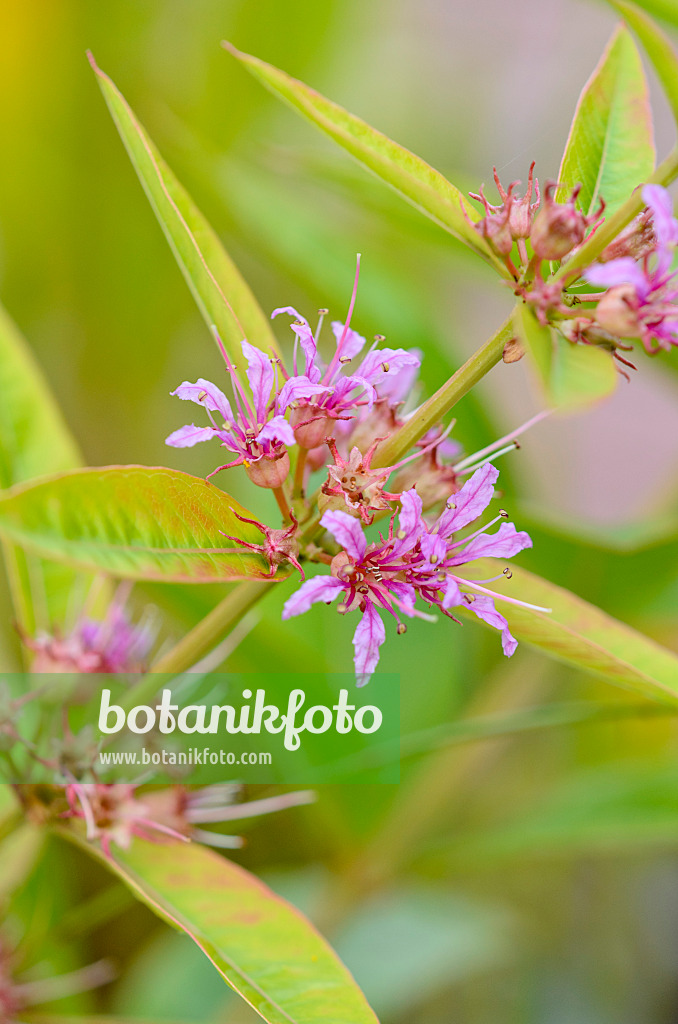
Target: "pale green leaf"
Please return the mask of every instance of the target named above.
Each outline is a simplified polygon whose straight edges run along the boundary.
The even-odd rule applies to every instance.
[[[653,173],[655,165],[652,117],[649,103],[648,90],[640,56],[628,30],[622,24],[617,29],[579,99],[557,180],[564,186],[558,194],[564,200],[575,185],[582,184],[577,203],[585,214],[593,214],[603,198],[608,216],[625,202],[637,186],[644,184]]]
[[[636,33],[652,63],[663,88],[675,119],[678,124],[678,54],[670,40],[645,12],[639,9],[636,5],[625,0],[612,0],[614,6],[624,18],[632,30]]]
[[[223,977],[269,1024],[377,1024],[377,1020],[351,975],[310,922],[298,911],[238,865],[197,844],[154,844],[136,839],[127,852],[114,847],[111,858],[101,857],[102,862],[120,877],[142,901],[167,922],[191,937]]]
[[[426,162],[369,125],[300,81],[256,57],[243,53],[227,42],[225,47],[263,84],[346,150],[364,166],[374,173],[416,207],[481,255],[505,276],[508,272],[471,224],[478,219],[478,214],[457,188]]]
[[[75,567],[103,572],[122,578],[191,583],[200,583],[259,578],[268,572],[269,564],[261,555],[238,545],[223,534],[256,544],[261,542],[261,534],[256,527],[240,522],[234,513],[254,519],[234,498],[202,479],[161,467],[126,466],[79,470],[51,477],[13,489],[0,496],[0,535],[49,559],[66,562]]]
[[[585,407],[610,395],[616,388],[619,378],[610,352],[599,347],[572,343],[547,326],[540,324],[528,306],[519,303],[514,310],[513,323],[515,331],[530,356],[548,404],[556,409],[567,410]]]
[[[495,606],[507,619],[511,631],[517,639],[528,643],[554,658],[593,673],[632,691],[654,699],[675,703],[678,699],[678,655],[568,591],[521,568],[512,566],[512,580],[493,583],[493,589],[509,598],[529,603],[552,611],[534,611],[498,599]],[[464,575],[471,579],[482,579],[497,575],[498,563],[488,559],[464,568]]]
[[[238,362],[242,356],[241,343],[245,338],[263,351],[279,355],[277,343],[269,321],[258,305],[250,289],[204,216],[162,158],[122,95],[109,77],[100,70],[90,55],[90,60],[111,113],[136,172],[182,272],[208,326],[216,327],[233,360]]]

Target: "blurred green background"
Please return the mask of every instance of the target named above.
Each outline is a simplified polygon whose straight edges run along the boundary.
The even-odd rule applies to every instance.
[[[213,468],[217,449],[167,450],[162,439],[185,421],[185,411],[168,393],[183,379],[220,379],[219,359],[125,154],[84,55],[87,47],[117,83],[170,164],[223,238],[265,310],[290,303],[309,315],[321,305],[344,317],[357,250],[364,256],[355,326],[365,334],[384,333],[390,345],[422,348],[424,387],[434,388],[497,327],[511,300],[486,267],[370,178],[260,88],[218,45],[223,37],[297,75],[425,157],[467,191],[489,180],[495,162],[505,183],[525,175],[534,158],[540,179],[555,178],[577,96],[613,29],[615,17],[604,5],[576,0],[456,0],[190,0],[3,0],[0,48],[0,297],[37,352],[89,464],[165,464],[201,475]],[[414,622],[405,638],[388,637],[380,668],[401,673],[405,759],[400,787],[322,789],[318,804],[252,826],[242,861],[319,920],[385,1021],[397,1024],[576,1024],[667,1024],[678,1020],[678,734],[673,716],[522,647],[510,662],[502,660],[497,639],[474,625]],[[639,357],[639,372],[601,409],[539,425],[501,466],[506,508],[535,541],[520,562],[675,648],[678,644],[678,353],[652,361]],[[96,1006],[131,1017],[233,1023],[251,1020],[192,946],[121,897],[117,917],[64,933],[85,958],[112,952],[122,972]],[[291,585],[282,584],[262,603],[227,667],[349,670],[353,625],[322,608],[284,625],[279,612]],[[499,368],[457,408],[455,436],[472,452],[527,419],[539,404],[525,362]],[[58,872],[22,895],[46,942],[61,946],[60,902],[66,889],[76,904],[104,884],[98,872],[71,851],[61,851]],[[166,616],[165,636],[176,638],[217,601],[219,587],[155,587],[134,595],[140,608],[153,601]],[[275,517],[267,496],[236,471],[220,481],[247,506]],[[17,643],[4,590],[1,664],[17,665]],[[673,134],[663,101],[654,90],[659,154],[666,153]],[[500,738],[471,740],[463,728],[472,719],[476,733],[499,731]]]

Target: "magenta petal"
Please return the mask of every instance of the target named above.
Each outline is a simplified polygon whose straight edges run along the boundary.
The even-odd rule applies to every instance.
[[[298,312],[294,307],[289,306],[279,307],[273,310],[271,314],[271,320],[282,314],[288,314],[296,320],[303,324],[307,324],[306,319],[298,313]]]
[[[646,185],[642,191],[642,199],[652,211],[654,228],[660,248],[664,248],[668,245],[675,245],[678,241],[678,224],[673,216],[673,203],[669,192],[660,185]]]
[[[165,444],[175,447],[182,448],[192,447],[198,443],[209,440],[216,436],[220,436],[220,432],[211,427],[197,427],[191,424],[180,428],[167,437]]]
[[[329,511],[324,513],[320,522],[324,528],[331,532],[337,542],[355,561],[359,562],[364,558],[366,551],[366,539],[362,528],[358,520],[341,511]]]
[[[210,410],[218,412],[230,424],[234,419],[228,400],[221,390],[209,381],[199,378],[196,383],[184,382],[171,394],[177,396],[183,400],[189,400],[201,405]]]
[[[316,383],[312,383],[307,376],[296,376],[288,379],[281,389],[278,398],[278,408],[281,413],[285,411],[292,402],[309,398],[322,393],[330,392],[331,388]]]
[[[349,328],[346,334],[341,350],[341,357],[351,359],[353,358],[362,350],[366,343],[366,339],[350,328]],[[338,345],[344,333],[345,325],[338,321],[334,321],[330,324]]]
[[[367,396],[366,410],[369,411],[378,396],[373,386],[365,379],[356,375],[352,375],[345,377],[340,377],[335,384],[334,392],[328,404],[336,411],[341,411],[349,408],[358,401],[358,396],[351,397],[354,391],[364,392]]]
[[[376,384],[386,376],[396,376],[406,368],[418,368],[420,364],[418,357],[412,353],[402,349],[388,349],[374,350],[367,354],[365,358],[356,370],[356,374],[364,378],[372,384]]]
[[[242,341],[242,350],[248,363],[247,374],[248,381],[253,394],[255,410],[259,421],[263,422],[274,381],[274,372],[270,357],[246,341]]]
[[[642,296],[648,292],[648,283],[646,277],[636,262],[631,257],[623,257],[603,264],[594,264],[586,270],[583,276],[589,283],[606,288],[618,286],[624,284],[631,284]]]
[[[507,657],[511,657],[517,648],[518,644],[517,640],[512,635],[507,627],[502,632],[502,646],[503,652]]]
[[[390,403],[394,405],[404,401],[409,395],[416,381],[423,353],[416,348],[409,350],[408,354],[413,357],[413,361],[408,366],[404,367],[396,374],[383,375],[378,384],[378,392],[380,397],[389,399]]]
[[[473,539],[467,546],[452,558],[451,564],[456,565],[483,557],[510,558],[522,550],[532,547],[532,540],[526,532],[517,532],[513,523],[503,523],[495,534],[482,534]]]
[[[331,603],[340,591],[345,589],[344,585],[335,576],[317,576],[304,582],[301,586],[286,602],[283,608],[282,618],[287,619],[307,612],[314,603],[321,602]]]
[[[448,577],[445,587],[445,591],[442,602],[442,607],[446,609],[457,606],[463,603],[463,596],[458,585],[457,581],[450,577]]]
[[[266,441],[273,442],[277,441],[289,446],[296,444],[293,429],[289,423],[280,414],[272,418],[263,428],[256,437],[256,441],[261,444]]]
[[[508,628],[508,624],[504,616],[496,610],[493,598],[489,596],[479,595],[475,597],[475,599],[469,606],[470,610],[479,618],[487,624],[496,629],[503,630]]]
[[[357,686],[361,687],[367,684],[379,661],[379,649],[385,638],[385,627],[379,615],[371,602],[368,602],[362,618],[356,629],[353,640],[355,651],[354,660]]]
[[[459,492],[451,496],[449,500],[450,504],[454,504],[455,508],[446,508],[439,518],[438,525],[438,531],[441,536],[447,537],[454,532],[464,527],[479,517],[491,501],[494,493],[494,486],[498,477],[498,470],[489,463],[477,470],[464,485]]]
[[[398,528],[394,552],[398,557],[412,549],[426,527],[422,519],[422,512],[423,506],[421,497],[413,487],[400,495],[401,509],[398,519]]]

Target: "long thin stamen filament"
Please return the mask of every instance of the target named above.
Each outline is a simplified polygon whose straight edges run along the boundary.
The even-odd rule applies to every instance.
[[[342,334],[337,344],[337,348],[331,361],[325,376],[325,380],[329,383],[333,376],[340,358],[342,348],[345,342],[349,330],[356,299],[360,269],[361,254],[358,253],[356,259],[356,270],[353,289],[349,306],[347,317]]]
[[[515,430],[509,433],[486,447],[462,460],[454,466],[455,471],[459,471],[468,465],[475,464],[478,460],[500,448],[507,443],[518,437],[534,425],[551,414],[551,410],[543,410]]]
[[[503,455],[516,450],[519,446],[516,441],[490,454],[477,463],[473,463],[460,469],[459,465],[455,465],[453,468],[456,473],[465,475],[474,472]]]
[[[455,576],[451,577],[456,580],[459,584],[466,586],[497,599],[513,604],[517,606],[544,613],[551,613],[553,609],[535,605],[488,590],[476,583],[460,577]]]

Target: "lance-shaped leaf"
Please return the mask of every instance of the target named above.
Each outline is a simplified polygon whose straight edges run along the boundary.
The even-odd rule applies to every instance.
[[[557,180],[564,186],[559,193],[561,199],[565,199],[575,185],[582,184],[577,204],[587,215],[595,212],[602,197],[605,201],[608,216],[626,201],[636,187],[646,182],[653,172],[655,164],[652,117],[649,103],[648,90],[640,56],[628,30],[622,25],[617,29],[579,99]]]
[[[613,6],[617,9],[640,40],[657,73],[677,123],[678,123],[678,54],[670,40],[645,12],[635,5],[624,0],[612,0]],[[675,19],[678,12],[674,3],[669,0]]]
[[[14,323],[0,305],[0,465],[0,489],[5,489],[49,472],[66,470],[81,466],[81,456],[32,352]],[[46,565],[38,559],[27,557],[24,552],[9,543],[4,543],[3,549],[17,618],[27,632],[33,633],[36,626],[36,608],[46,605],[43,619],[61,620],[74,580],[73,573],[61,566]],[[51,623],[43,621],[45,628]]]
[[[614,365],[611,353],[598,347],[571,343],[547,326],[540,324],[528,306],[521,303],[515,307],[513,319],[514,330],[528,352],[548,403],[553,407],[564,410],[584,407],[609,395],[615,390],[619,377]]]
[[[279,354],[275,337],[268,320],[259,307],[250,289],[226,251],[217,235],[161,156],[122,95],[109,77],[100,70],[90,55],[90,61],[99,81],[105,99],[135,170],[183,274],[208,326],[215,325],[233,359],[237,362],[242,356],[241,343],[244,338],[264,351]]]
[[[273,66],[224,42],[224,46],[268,89],[309,120],[416,207],[490,262],[502,275],[507,276],[507,271],[469,221],[477,221],[478,214],[459,190],[441,174],[423,160],[315,90]]]
[[[268,563],[262,556],[237,545],[223,534],[258,545],[262,537],[256,527],[240,522],[235,513],[251,519],[255,517],[224,492],[201,479],[163,467],[115,466],[75,471],[51,477],[13,489],[0,496],[0,535],[49,559],[66,562],[80,568],[100,571],[122,578],[192,583],[258,578],[269,571]]]
[[[518,640],[529,643],[552,657],[591,672],[625,688],[654,699],[675,703],[678,699],[678,655],[568,591],[525,570],[512,566],[512,580],[494,584],[494,589],[510,598],[524,601],[542,608],[550,608],[551,612],[530,610],[498,599],[496,607],[507,618],[511,631]],[[469,579],[486,579],[497,574],[497,562],[489,559],[464,567],[464,575]]]
[[[268,1024],[377,1024],[377,1019],[348,970],[306,918],[252,875],[223,857],[196,844],[154,844],[136,839],[127,852],[114,848],[111,858],[100,857],[103,863],[116,873],[146,905],[174,927],[185,932],[202,950],[230,986],[245,999]]]

